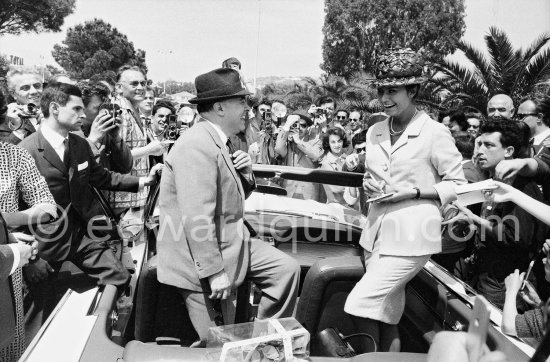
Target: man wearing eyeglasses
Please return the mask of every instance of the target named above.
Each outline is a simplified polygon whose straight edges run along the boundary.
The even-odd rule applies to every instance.
[[[8,105],[6,117],[6,121],[0,124],[0,140],[14,144],[18,144],[23,139],[36,131],[43,116],[40,110],[40,103],[43,87],[41,76],[33,70],[28,69],[12,69],[7,74],[7,80],[8,90],[10,94],[16,101]]]
[[[352,140],[354,136],[362,132],[363,130],[362,115],[360,111],[356,110],[352,110],[349,115],[349,121],[348,119],[347,129],[349,129],[350,137]]]
[[[115,89],[119,95],[115,101],[122,108],[121,121],[121,137],[130,149],[134,161],[134,165],[130,174],[134,176],[143,177],[148,176],[150,169],[149,156],[161,156],[167,149],[169,144],[165,141],[153,140],[148,143],[147,131],[146,127],[141,121],[139,105],[145,99],[147,83],[145,76],[142,70],[138,66],[125,65],[118,69]],[[137,193],[133,193],[118,191],[112,191],[108,193],[108,199],[115,212],[119,214],[128,209],[132,209],[130,213],[139,214],[140,210],[145,204],[148,193],[148,188],[145,188]]]
[[[345,128],[348,122],[348,115],[349,115],[348,111],[343,109],[339,109],[334,117],[329,127],[338,127],[345,130]]]
[[[522,121],[529,126],[531,133],[533,150],[535,155],[539,153],[546,139],[550,139],[550,129],[544,121],[541,113],[537,111],[537,105],[533,100],[527,99],[520,104],[515,118],[519,121]]]

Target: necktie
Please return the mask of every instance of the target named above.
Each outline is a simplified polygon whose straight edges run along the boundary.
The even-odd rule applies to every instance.
[[[226,144],[228,151],[230,155],[231,157],[235,151],[234,145],[233,144],[229,138],[228,137]]]
[[[70,159],[69,146],[69,142],[67,137],[63,142],[65,148],[64,150],[63,161],[65,165],[67,170],[71,169],[70,168]]]

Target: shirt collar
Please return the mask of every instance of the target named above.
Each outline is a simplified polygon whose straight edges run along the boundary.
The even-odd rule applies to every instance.
[[[534,144],[537,145],[541,144],[544,140],[546,138],[549,136],[550,136],[550,129],[546,129],[546,130],[533,137],[534,141]]]
[[[50,144],[54,149],[60,147],[68,136],[64,137],[52,129],[46,124],[42,123],[40,128],[42,133],[44,137]]]
[[[212,122],[203,117],[214,129],[218,134],[221,140],[224,145],[227,143],[228,137],[217,124],[215,124]]]

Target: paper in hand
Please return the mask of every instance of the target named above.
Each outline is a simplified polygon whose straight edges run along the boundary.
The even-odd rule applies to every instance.
[[[485,198],[484,191],[493,189],[497,188],[492,179],[488,179],[480,182],[472,183],[461,185],[455,186],[455,191],[457,195],[457,200],[461,205],[466,206],[473,204],[485,202]]]

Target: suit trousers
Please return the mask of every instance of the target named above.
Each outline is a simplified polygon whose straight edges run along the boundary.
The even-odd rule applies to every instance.
[[[33,283],[29,285],[33,298],[33,319],[38,320],[40,324],[44,323],[59,301],[58,295],[64,292],[57,290],[58,283],[58,273],[64,261],[70,261],[79,268],[89,277],[96,280],[98,286],[107,285],[116,285],[120,292],[125,288],[130,280],[130,274],[115,255],[112,249],[103,242],[93,240],[86,236],[83,236],[80,242],[73,242],[68,256],[66,260],[48,260],[48,262],[54,270],[47,279],[38,283]]]
[[[250,246],[250,262],[245,282],[252,281],[262,292],[258,312],[259,319],[292,317],[294,310],[298,293],[300,275],[300,268],[295,259],[263,241],[258,239],[251,239]],[[184,300],[192,323],[200,338],[200,347],[205,345],[209,328],[216,326],[215,320],[216,316],[212,302],[206,293],[180,289],[180,293]],[[226,315],[235,316],[230,310],[234,308],[233,302],[235,298],[230,298],[226,301],[222,301],[222,308],[224,315],[224,324],[231,324],[235,322]]]

